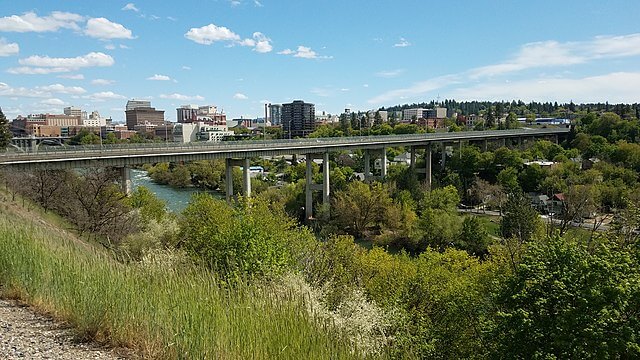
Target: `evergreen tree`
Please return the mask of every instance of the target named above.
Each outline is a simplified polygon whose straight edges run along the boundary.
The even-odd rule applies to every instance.
[[[2,111],[1,107],[0,109],[0,149],[4,149],[8,147],[11,141],[12,135],[9,127],[9,123]]]

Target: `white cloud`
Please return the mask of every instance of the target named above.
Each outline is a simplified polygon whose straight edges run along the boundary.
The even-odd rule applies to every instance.
[[[92,18],[88,20],[84,32],[88,36],[104,40],[111,39],[131,39],[133,38],[131,30],[127,29],[123,25],[109,21],[108,19],[100,17],[102,18]]]
[[[640,81],[640,72],[617,72],[601,75],[578,78],[540,78],[506,82],[488,82],[472,87],[462,87],[449,91],[454,98],[462,100],[487,100],[520,99],[527,101],[533,100],[540,101],[558,101],[567,102],[572,101],[580,103],[599,102],[608,101],[614,103],[635,103],[640,96],[640,89],[637,85]]]
[[[182,66],[182,69],[185,70],[191,70],[191,67],[187,66]]]
[[[124,96],[110,91],[106,91],[108,92],[98,92],[90,95],[84,96],[83,97],[83,98],[88,99],[95,102],[98,102],[110,100],[122,100],[128,98]]]
[[[94,67],[105,67],[112,66],[115,62],[111,56],[100,52],[92,52],[85,55],[72,58],[53,58],[46,56],[32,56],[18,60],[21,65],[40,67],[60,67],[77,69],[75,68]]]
[[[23,87],[14,88],[9,85],[5,83],[0,82],[0,96],[7,97],[27,97],[32,98],[49,97],[52,95],[48,92],[37,89],[31,89]]]
[[[184,36],[188,39],[200,44],[209,45],[215,42],[222,41],[240,41],[240,36],[236,34],[227,28],[220,26],[220,27],[213,24],[209,24],[209,25],[198,28],[191,28]]]
[[[16,43],[8,43],[5,38],[0,38],[0,57],[4,57],[8,56],[17,55],[19,52],[19,45]]]
[[[396,69],[392,70],[389,70],[377,72],[375,75],[378,77],[389,78],[393,78],[398,76],[404,73],[405,69]]]
[[[264,5],[258,0],[254,0],[254,5],[257,7],[264,7]]]
[[[61,84],[51,84],[53,85],[41,86],[36,87],[37,90],[54,93],[71,94],[76,95],[86,93],[86,91],[84,88],[75,86],[68,87]]]
[[[117,47],[113,44],[107,44],[106,46],[105,44],[105,49],[109,50],[113,50]]]
[[[130,49],[130,47],[126,45],[122,44],[120,44],[119,47],[121,49]]]
[[[112,80],[102,79],[95,79],[91,81],[91,84],[96,85],[110,85],[115,83],[116,82]]]
[[[105,67],[112,66],[115,62],[111,56],[100,52],[92,52],[85,55],[72,58],[53,58],[46,56],[31,56],[17,61],[24,67],[12,68],[6,70],[10,73],[15,74],[44,74],[64,72],[68,72],[87,67]]]
[[[565,66],[579,64],[599,59],[626,57],[636,56],[640,55],[640,33],[618,36],[599,36],[587,41],[569,42],[547,41],[524,44],[515,55],[505,62],[481,67],[470,70],[471,78],[494,76],[521,71],[534,68]]]
[[[245,94],[239,93],[237,93],[233,95],[233,98],[237,100],[247,100],[248,98]]]
[[[254,32],[251,39],[245,39],[238,43],[241,45],[253,47],[253,50],[260,53],[266,53],[271,52],[273,48],[271,44],[271,39],[266,36],[260,32]]]
[[[160,98],[165,99],[177,100],[184,101],[203,101],[205,97],[199,96],[201,95],[190,96],[177,93],[172,93],[174,94],[162,94],[161,93]]]
[[[412,44],[405,39],[406,38],[400,37],[399,42],[394,44],[393,47],[407,47],[411,45]]]
[[[309,59],[331,59],[331,56],[321,56],[319,55],[309,47],[304,46],[300,45],[295,51],[290,49],[286,49],[279,52],[277,54],[286,55],[292,55],[293,57]]]
[[[156,74],[152,76],[147,78],[147,80],[158,81],[170,81],[171,79],[170,77],[165,75]]]
[[[229,46],[237,45],[251,47],[258,53],[267,53],[272,51],[271,39],[259,31],[252,34],[252,38],[247,38],[243,39],[237,34],[225,27],[212,24],[209,25],[198,28],[191,28],[184,36],[188,39],[200,44],[206,45],[210,45],[216,42],[225,42]]]
[[[62,74],[64,75],[59,75],[56,77],[61,78],[75,80],[82,80],[84,79],[84,75],[82,74]]]
[[[72,13],[54,11],[49,16],[39,17],[35,12],[27,12],[22,15],[14,15],[0,18],[0,31],[9,32],[52,32],[64,28],[78,30],[79,28],[77,23],[83,21],[84,17],[80,15]]]
[[[64,105],[65,103],[65,102],[57,98],[50,98],[52,99],[48,99],[41,101],[41,104],[48,105],[53,105],[51,106],[60,105]]]
[[[30,75],[39,75],[55,73],[69,72],[73,70],[69,68],[55,67],[44,68],[42,67],[18,67],[14,68],[10,68],[6,71],[11,74]]]
[[[603,101],[603,94],[612,95],[610,101],[637,102],[637,91],[628,85],[634,83],[630,78],[627,82],[621,80],[624,74],[636,78],[637,73],[616,73],[587,77],[582,79],[552,78],[540,78],[536,80],[516,80],[493,82],[487,82],[487,78],[516,73],[537,68],[552,67],[562,67],[602,60],[627,57],[640,56],[640,33],[617,36],[599,36],[589,40],[568,42],[548,41],[523,44],[517,53],[504,62],[475,68],[456,74],[437,77],[420,82],[406,88],[391,90],[372,98],[367,102],[376,104],[410,98],[418,98],[433,90],[447,87],[448,96],[464,99],[502,99],[527,98],[541,101],[554,99],[560,100]],[[482,84],[456,89],[453,85],[470,82],[474,85],[477,80],[483,80]],[[611,89],[607,81],[620,85],[619,90]],[[558,94],[573,94],[565,99],[558,99]],[[595,84],[603,88],[598,94],[594,89]]]
[[[139,12],[139,9],[135,6],[136,5],[132,3],[128,3],[120,10],[126,11],[130,11]]]
[[[392,90],[384,93],[368,100],[368,103],[373,104],[379,104],[399,99],[403,99],[411,97],[416,97],[437,89],[454,84],[459,82],[459,76],[455,75],[446,75],[419,82],[418,82],[407,88]]]

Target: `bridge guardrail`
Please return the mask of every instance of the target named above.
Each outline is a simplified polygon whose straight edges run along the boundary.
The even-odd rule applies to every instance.
[[[241,150],[258,149],[276,146],[295,147],[307,145],[314,146],[342,144],[347,146],[357,144],[387,142],[391,144],[400,142],[421,141],[454,141],[458,139],[468,139],[488,137],[501,137],[562,134],[567,133],[569,129],[564,128],[530,129],[471,131],[443,133],[432,133],[397,135],[360,136],[352,137],[313,138],[293,139],[261,140],[235,141],[208,143],[152,143],[120,144],[85,145],[76,146],[44,147],[32,152],[0,152],[0,158],[9,159],[13,158],[20,159],[36,157],[48,157],[56,154],[65,155],[97,155],[117,152],[134,154],[145,153],[153,149],[159,152],[172,151],[201,151],[206,149],[219,150]]]

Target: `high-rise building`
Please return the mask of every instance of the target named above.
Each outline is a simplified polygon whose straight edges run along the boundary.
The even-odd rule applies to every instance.
[[[283,104],[282,107],[282,114],[281,118],[284,134],[285,138],[304,137],[311,133],[315,130],[315,104],[307,103],[301,100],[296,100],[291,103]]]
[[[272,122],[270,123],[274,126],[283,124],[282,123],[282,105],[278,104],[269,104],[269,111],[270,115],[269,120]]]
[[[127,102],[126,107],[126,111],[132,110],[138,108],[151,108],[151,104],[150,101],[146,100],[138,100],[132,99]]]
[[[137,107],[125,111],[127,128],[130,130],[134,130],[137,125],[152,125],[157,126],[165,124],[164,115],[164,110],[157,110],[151,107]]]
[[[77,107],[71,106],[69,107],[65,107],[63,110],[64,115],[73,116],[77,116],[81,118],[82,118],[82,109]]]

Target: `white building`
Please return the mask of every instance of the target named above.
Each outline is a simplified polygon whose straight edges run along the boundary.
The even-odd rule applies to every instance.
[[[97,111],[93,111],[89,116],[88,118],[83,118],[82,120],[82,124],[83,126],[94,127],[101,127],[106,126],[106,118],[102,118],[98,112]]]
[[[406,121],[416,120],[422,118],[424,113],[425,109],[421,108],[415,108],[411,109],[407,109],[403,110],[403,120]]]
[[[186,143],[200,141],[209,141],[213,142],[222,141],[227,136],[232,136],[236,133],[229,131],[226,124],[214,125],[210,125],[203,122],[194,122],[192,123],[176,123],[173,134],[175,142]]]

